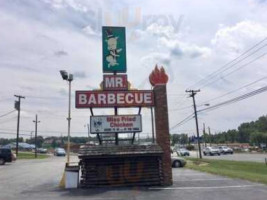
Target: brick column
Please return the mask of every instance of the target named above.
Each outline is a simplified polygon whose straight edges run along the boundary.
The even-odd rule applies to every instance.
[[[172,170],[171,159],[170,144],[169,125],[168,116],[167,95],[166,88],[166,84],[158,84],[154,86],[155,104],[155,119],[156,135],[156,139],[157,143],[162,149],[164,153],[163,154],[162,159],[163,179],[164,177],[163,184],[164,186],[168,186],[172,185]]]

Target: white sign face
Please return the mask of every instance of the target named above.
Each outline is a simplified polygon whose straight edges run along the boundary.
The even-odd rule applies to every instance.
[[[114,116],[116,115],[112,115],[108,116],[91,116],[90,119],[90,132],[95,134],[98,133],[125,133],[140,132],[142,131],[141,116],[142,115],[120,115]]]

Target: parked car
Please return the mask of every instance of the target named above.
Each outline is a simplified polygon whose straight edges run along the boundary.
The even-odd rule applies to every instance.
[[[54,154],[56,156],[65,156],[66,154],[65,150],[62,148],[56,148]]]
[[[7,162],[12,162],[13,160],[13,156],[11,150],[12,149],[6,148],[0,148],[0,165],[3,165]]]
[[[183,167],[186,165],[186,160],[184,158],[178,157],[171,157],[172,167],[176,168]]]
[[[204,147],[203,154],[206,155],[211,155],[209,156],[218,155],[220,156],[220,154],[221,154],[219,149],[216,147],[206,147],[205,149]]]
[[[221,154],[233,154],[233,149],[229,147],[225,146],[220,146],[218,147],[219,149]]]
[[[179,148],[181,149],[177,149],[176,151],[179,157],[180,156],[190,156],[190,153],[187,149],[183,148]]]
[[[37,151],[39,153],[43,153],[43,154],[47,153],[47,149],[43,148],[38,148]]]

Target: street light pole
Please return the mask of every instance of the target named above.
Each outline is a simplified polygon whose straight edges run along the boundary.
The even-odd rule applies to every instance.
[[[71,120],[71,81],[73,81],[73,75],[71,74],[67,74],[69,73],[64,70],[60,70],[60,73],[63,79],[64,80],[68,81],[69,85],[69,96],[68,113],[68,119],[67,117],[68,123],[68,135],[67,152],[67,165],[69,164],[70,160],[70,136]]]
[[[68,137],[67,152],[67,164],[69,164],[70,158],[70,134],[71,118],[71,80],[68,79],[69,85],[69,101],[68,112],[68,116],[67,121],[68,119]]]

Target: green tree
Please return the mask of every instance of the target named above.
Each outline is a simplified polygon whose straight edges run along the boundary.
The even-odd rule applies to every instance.
[[[179,143],[180,141],[180,135],[178,134],[173,134],[169,135],[171,136],[171,144],[172,146]]]
[[[250,137],[250,140],[252,144],[256,144],[257,146],[261,146],[259,145],[263,144],[267,145],[267,132],[261,132],[255,131],[257,132],[253,132]]]

